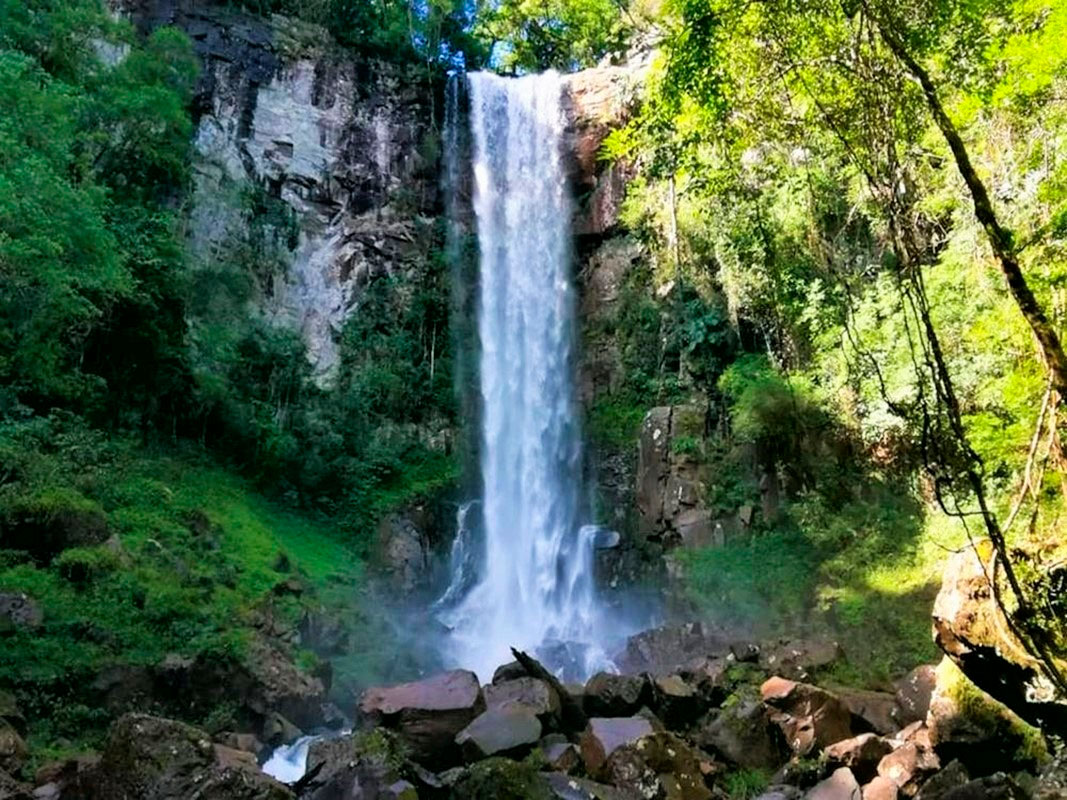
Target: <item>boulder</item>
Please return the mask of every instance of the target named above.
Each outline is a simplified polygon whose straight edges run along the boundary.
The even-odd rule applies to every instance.
[[[417,789],[408,781],[416,776],[416,770],[406,768],[401,744],[391,732],[378,729],[372,731],[331,739],[321,739],[312,743],[308,751],[305,776],[300,782],[300,800],[338,800],[342,798],[410,798],[414,800]]]
[[[486,709],[482,691],[475,673],[464,670],[454,670],[422,680],[390,687],[373,688],[365,692],[360,703],[360,714],[373,723],[396,731],[411,750],[412,759],[434,768],[452,766],[458,759],[460,754],[455,742],[455,736]]]
[[[0,690],[0,720],[4,721],[11,725],[20,735],[26,735],[26,720],[13,694]]]
[[[947,656],[936,669],[936,685],[931,700],[927,721],[931,742],[943,762],[959,759],[973,774],[986,774],[996,770],[1013,771],[1021,769],[1032,770],[1048,759],[1047,749],[1041,732],[1027,724],[1009,709],[975,686]]]
[[[455,737],[455,742],[460,748],[466,761],[473,762],[493,756],[522,757],[536,745],[541,736],[542,726],[532,710],[521,706],[491,708],[478,716]]]
[[[970,777],[966,768],[958,761],[954,761],[947,766],[929,778],[922,786],[917,795],[917,800],[942,800],[948,792],[969,782]]]
[[[464,800],[552,800],[554,795],[545,777],[527,762],[518,762],[504,758],[491,758],[472,765],[461,774],[456,776],[451,788],[451,797]]]
[[[259,729],[263,740],[272,747],[276,747],[291,743],[303,735],[302,731],[282,715],[276,712],[270,712]]]
[[[700,746],[719,754],[728,761],[744,768],[771,770],[776,769],[784,760],[784,747],[779,730],[771,721],[765,708],[761,703],[750,700],[741,700],[722,709],[720,713],[703,724],[694,735],[694,741]]]
[[[583,706],[586,713],[591,716],[604,717],[623,717],[632,715],[651,700],[651,690],[648,679],[642,675],[624,675],[601,672],[589,679],[585,685]]]
[[[544,681],[534,678],[524,676],[488,685],[483,690],[487,709],[502,708],[525,708],[537,716],[543,727],[550,730],[556,728],[559,724],[561,708],[560,699],[556,691]]]
[[[925,721],[928,713],[932,695],[936,682],[936,665],[924,664],[913,669],[903,678],[894,683],[895,695],[900,712],[900,722],[904,725],[917,721]]]
[[[651,696],[653,708],[659,718],[663,720],[667,727],[673,729],[686,728],[706,713],[710,705],[709,698],[677,674],[653,678]]]
[[[853,729],[885,735],[895,732],[912,719],[905,720],[896,695],[885,692],[839,688],[833,687],[832,691],[845,702],[852,715]]]
[[[638,633],[628,638],[625,648],[614,656],[613,661],[623,673],[647,672],[657,675],[678,672],[695,660],[706,656],[726,653],[728,641],[724,634],[703,623],[692,623],[663,626]]]
[[[894,750],[893,743],[872,733],[865,733],[853,738],[840,741],[824,749],[824,756],[832,767],[848,767],[859,782],[867,782],[876,776],[878,765],[883,758]]]
[[[557,800],[641,800],[641,796],[633,791],[599,783],[583,778],[575,777],[557,772],[547,774],[545,778],[553,797]]]
[[[215,741],[220,744],[231,749],[247,752],[257,756],[265,749],[265,745],[253,734],[249,733],[229,732],[223,732],[215,736]]]
[[[0,548],[25,551],[38,563],[46,564],[65,549],[76,547],[88,547],[105,542],[109,536],[106,514],[99,506],[76,491],[65,489],[49,489],[32,496],[22,498],[9,505],[0,517]]]
[[[799,683],[776,676],[766,680],[760,688],[764,703],[772,709],[771,719],[783,733],[789,747],[799,756],[804,756],[818,749],[822,749],[834,743],[851,737],[851,712],[840,698],[818,687],[809,684]]]
[[[882,758],[877,767],[878,775],[891,780],[902,794],[908,797],[914,797],[923,783],[940,769],[940,761],[932,749],[925,747],[913,740],[906,742],[889,754]]]
[[[840,659],[842,654],[839,643],[831,639],[818,637],[783,639],[765,643],[758,649],[758,663],[765,672],[800,681],[808,680],[814,671],[827,667]]]
[[[78,775],[74,796],[88,800],[128,800],[135,797],[156,800],[187,800],[192,797],[202,800],[292,800],[293,794],[284,786],[261,772],[251,756],[212,743],[205,732],[180,722],[139,714],[128,714],[119,719],[112,727],[99,763]]]
[[[862,788],[862,800],[898,800],[899,795],[899,791],[896,784],[890,779],[880,775],[875,777]]]
[[[526,670],[520,662],[516,660],[502,665],[496,668],[492,678],[492,683],[497,684],[525,677],[528,676]]]
[[[961,786],[951,789],[943,795],[943,800],[1030,800],[1030,795],[1019,786],[1011,776],[1003,773],[997,773],[992,775],[971,781]]]
[[[987,577],[994,561],[991,545],[984,541],[952,555],[945,564],[942,585],[936,598],[932,614],[935,642],[973,684],[1032,725],[1052,730],[1067,730],[1067,695],[1057,690],[1032,663],[1025,647],[1012,636],[1012,625],[1005,621],[995,600]]]
[[[653,733],[653,727],[649,721],[640,717],[628,718],[591,718],[580,740],[580,749],[583,762],[587,771],[591,776],[596,777],[603,768],[607,760],[619,747],[636,741],[642,737]]]
[[[611,752],[599,773],[602,779],[618,787],[637,789],[641,796],[650,800],[709,800],[712,796],[704,781],[704,775],[698,754],[681,739],[670,732],[655,732],[622,744]]]
[[[0,800],[35,800],[33,791],[29,786],[18,781],[13,778],[4,771],[0,769]]]
[[[0,720],[0,770],[12,773],[17,773],[29,758],[29,751],[25,743],[14,726],[4,720]]]
[[[847,767],[839,767],[830,776],[817,784],[805,794],[805,800],[862,800],[861,789],[855,777]]]
[[[393,589],[404,594],[408,594],[416,590],[428,575],[430,542],[412,518],[397,514],[391,514],[382,519],[378,525],[376,561]]]

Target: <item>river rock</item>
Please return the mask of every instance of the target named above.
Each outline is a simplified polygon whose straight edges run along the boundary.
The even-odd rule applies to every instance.
[[[649,720],[639,717],[628,718],[591,718],[580,740],[580,748],[583,762],[588,773],[595,777],[615,750],[626,744],[634,742],[644,736],[653,733],[653,728]]]
[[[707,698],[679,675],[675,674],[656,678],[652,682],[652,707],[668,728],[675,729],[686,728],[702,716],[708,709],[710,704]]]
[[[843,700],[851,713],[854,729],[883,735],[887,735],[898,730],[911,719],[904,720],[904,715],[899,706],[897,696],[891,693],[833,687],[832,691]]]
[[[551,730],[558,726],[561,708],[559,694],[544,681],[526,676],[487,685],[483,690],[487,709],[520,707],[527,709],[537,716],[544,728]]]
[[[927,778],[938,771],[940,767],[940,761],[934,751],[913,741],[908,741],[886,756],[879,763],[877,769],[879,775],[893,781],[903,795],[913,797]]]
[[[771,719],[781,730],[789,747],[798,755],[802,756],[851,736],[851,711],[837,696],[810,684],[799,683],[775,676],[762,683],[761,692],[764,703],[773,709]]]
[[[891,742],[872,733],[865,733],[853,738],[840,741],[825,748],[824,755],[830,765],[836,767],[848,767],[859,782],[867,782],[877,774],[878,765],[883,758],[893,751],[894,747]]]
[[[409,747],[414,760],[432,767],[446,767],[455,763],[460,754],[455,742],[456,735],[486,709],[482,691],[475,674],[465,670],[453,670],[423,680],[394,686],[369,689],[361,698],[360,709],[362,716],[377,725],[396,730]]]
[[[655,732],[622,744],[611,753],[600,770],[600,777],[618,787],[637,788],[643,798],[662,800],[709,800],[711,793],[705,784],[698,754],[680,738],[670,732]]]
[[[338,800],[342,798],[387,798],[414,797],[415,789],[406,779],[417,772],[412,765],[405,764],[402,746],[395,735],[388,731],[378,729],[373,731],[330,739],[321,739],[311,743],[306,760],[307,773],[302,782],[301,800]]]
[[[205,732],[183,723],[141,714],[129,714],[119,719],[112,727],[99,764],[79,775],[73,796],[87,800],[129,800],[133,798],[150,798],[154,800],[186,800],[193,797],[204,800],[292,800],[293,795],[286,787],[262,773],[250,755],[213,744]]]
[[[530,708],[519,706],[492,708],[479,715],[455,737],[455,742],[461,748],[465,761],[472,762],[493,756],[504,756],[520,758],[530,751],[540,738],[542,730],[541,722]]]
[[[694,735],[694,741],[700,746],[719,754],[731,763],[745,768],[771,770],[776,769],[785,759],[781,733],[771,721],[766,709],[761,703],[751,700],[740,700],[721,710],[718,715],[706,721]]]
[[[648,679],[643,675],[624,675],[601,672],[589,679],[585,686],[584,695],[584,710],[588,715],[603,717],[623,717],[632,715],[651,700],[651,689]]]
[[[805,800],[861,800],[862,796],[860,786],[852,772],[845,766],[837,769],[827,778],[817,784],[805,794]]]
[[[546,763],[553,771],[568,774],[574,773],[581,764],[581,756],[579,750],[574,744],[567,742],[556,742],[543,748],[543,755]]]
[[[809,638],[787,638],[763,643],[758,650],[757,660],[763,671],[798,681],[808,680],[812,672],[831,665],[842,657],[842,651],[838,642],[831,639],[819,637]]]
[[[692,622],[683,624],[663,626],[643,631],[628,638],[625,648],[612,659],[622,672],[632,674],[646,671],[657,675],[678,672],[696,659],[708,656],[726,654],[728,647],[727,637],[721,632],[703,623]]]

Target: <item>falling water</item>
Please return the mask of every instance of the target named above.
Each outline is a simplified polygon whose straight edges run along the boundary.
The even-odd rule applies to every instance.
[[[582,654],[579,670],[587,670],[603,659],[593,643],[597,612],[592,563],[595,532],[583,526],[579,508],[581,464],[580,432],[573,383],[574,296],[571,284],[571,212],[561,155],[562,114],[560,77],[553,73],[509,79],[479,72],[469,77],[475,191],[474,202],[480,257],[479,336],[482,415],[481,459],[485,553],[480,580],[448,616],[456,659],[487,680],[494,667],[511,659],[510,646],[544,651],[550,642],[565,643]]]

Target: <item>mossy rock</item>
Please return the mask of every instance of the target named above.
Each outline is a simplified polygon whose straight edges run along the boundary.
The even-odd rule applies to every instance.
[[[491,758],[473,765],[467,772],[452,788],[451,797],[457,800],[551,800],[553,795],[545,779],[537,770],[534,762],[518,762],[502,758]]]
[[[48,488],[8,501],[0,511],[0,548],[27,552],[38,563],[48,563],[58,554],[68,548],[98,545],[107,540],[110,534],[106,516],[100,506],[77,491],[66,488]]]

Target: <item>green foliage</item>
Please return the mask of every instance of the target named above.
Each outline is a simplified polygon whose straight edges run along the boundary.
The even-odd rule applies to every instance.
[[[757,769],[739,769],[726,774],[723,781],[725,789],[731,800],[749,800],[760,795],[770,782],[770,776],[765,770]]]

